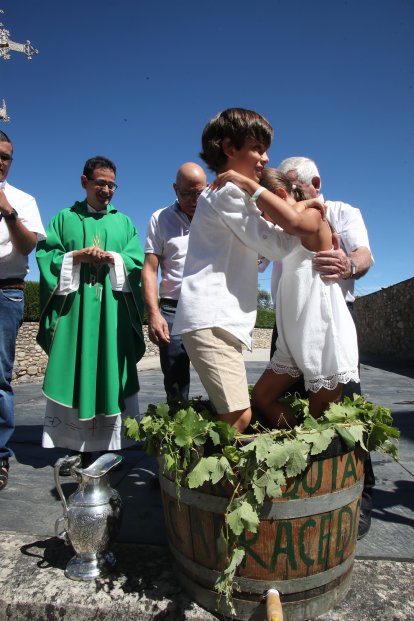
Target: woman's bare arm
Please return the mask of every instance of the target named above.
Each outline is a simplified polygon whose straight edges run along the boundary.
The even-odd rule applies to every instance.
[[[256,201],[257,206],[269,216],[273,222],[277,224],[287,232],[293,235],[301,237],[317,232],[321,221],[325,216],[325,207],[318,199],[310,199],[296,203],[295,207],[291,206],[285,201],[253,180],[232,170],[230,170],[218,175],[216,179],[211,185],[212,189],[217,189],[224,186],[228,181],[232,182],[252,196],[259,188],[264,189]],[[311,214],[317,210],[319,217],[319,224],[318,218]]]

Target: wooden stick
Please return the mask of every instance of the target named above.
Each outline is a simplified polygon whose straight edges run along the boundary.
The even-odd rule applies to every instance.
[[[280,600],[279,593],[276,589],[268,589],[266,597],[266,609],[267,621],[283,621],[284,619],[282,607]]]

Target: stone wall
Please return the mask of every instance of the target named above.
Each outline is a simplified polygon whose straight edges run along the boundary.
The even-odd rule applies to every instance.
[[[355,305],[355,316],[361,357],[382,360],[400,364],[414,364],[414,278],[412,278],[372,294],[357,298]],[[37,323],[26,322],[20,329],[16,346],[16,356],[13,377],[14,383],[38,382],[42,381],[47,362],[47,357],[36,343]],[[255,348],[270,348],[272,329],[254,329],[253,344]],[[150,342],[147,336],[147,326],[143,326],[147,350],[145,356],[153,356],[158,355],[158,348]]]
[[[362,358],[385,360],[394,363],[408,365],[414,364],[414,277],[377,292],[358,298],[355,304],[355,311],[360,353]]]
[[[16,350],[15,361],[13,371],[13,383],[17,383],[40,382],[43,378],[48,358],[36,341],[36,337],[38,329],[38,322],[25,322],[21,327],[18,334],[16,345]]]
[[[19,332],[16,345],[16,354],[13,375],[13,383],[17,384],[21,383],[36,382],[42,382],[47,362],[47,356],[36,342],[36,336],[39,325],[35,322],[25,322],[22,326]],[[255,329],[253,337],[254,348],[270,348],[271,334],[273,330],[265,329]],[[158,347],[149,341],[147,326],[144,326],[144,335],[146,346],[146,351],[145,356],[158,356]]]

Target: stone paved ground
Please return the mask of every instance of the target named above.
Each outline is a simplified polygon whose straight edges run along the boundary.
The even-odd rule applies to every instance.
[[[64,451],[41,449],[40,444],[44,406],[44,401],[39,384],[26,384],[16,387],[16,409],[17,427],[12,446],[17,457],[11,461],[10,483],[0,494],[0,527],[2,532],[0,574],[0,621],[130,621],[132,617],[138,621],[215,621],[217,617],[193,603],[181,589],[168,552],[159,490],[153,485],[157,470],[155,461],[143,454],[137,446],[124,452],[124,467],[112,475],[111,482],[123,497],[124,517],[119,540],[115,547],[119,558],[119,572],[111,578],[87,584],[68,581],[62,572],[71,553],[54,535],[54,520],[62,515],[62,508],[54,486],[52,465]],[[357,544],[355,568],[350,592],[337,607],[317,619],[324,621],[414,621],[413,587],[414,579],[414,383],[412,370],[397,373],[362,364],[362,382],[367,397],[392,408],[397,426],[401,429],[400,461],[396,464],[381,454],[372,454],[377,483],[374,498],[373,524],[369,535]],[[142,409],[149,403],[163,400],[161,372],[156,368],[140,370]],[[253,383],[263,370],[268,350],[250,353],[247,364],[249,381]],[[196,395],[203,392],[197,376],[192,374],[192,393]],[[76,486],[68,481],[62,484],[67,494]],[[264,621],[263,615],[256,621]]]

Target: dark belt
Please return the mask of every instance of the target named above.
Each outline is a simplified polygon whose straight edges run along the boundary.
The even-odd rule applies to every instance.
[[[160,305],[164,305],[171,306],[175,308],[177,307],[178,301],[178,300],[171,299],[167,298],[161,298],[160,301]]]
[[[13,278],[7,278],[5,279],[0,279],[0,289],[18,289],[23,290],[24,288],[24,283],[23,279]]]

